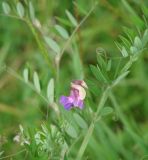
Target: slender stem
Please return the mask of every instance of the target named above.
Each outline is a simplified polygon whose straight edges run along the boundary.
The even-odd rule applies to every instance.
[[[78,138],[72,143],[68,149],[66,154],[68,158],[68,156],[69,156],[71,151],[73,148],[83,135],[84,134],[80,134]]]
[[[48,65],[51,69],[51,72],[55,71],[53,70],[52,63],[50,59],[49,54],[47,50],[43,44],[40,40],[40,39],[35,29],[35,28],[31,22],[26,20],[26,22],[31,30],[39,47],[44,58]]]
[[[52,105],[53,104],[49,105],[49,102],[47,98],[41,93],[37,92],[37,91],[34,86],[31,82],[27,82],[27,84],[22,77],[18,74],[16,73],[18,72],[16,72],[12,69],[9,67],[8,68],[7,66],[6,71],[17,79],[25,83],[26,84],[34,91],[44,100],[44,103],[45,101],[48,106],[48,108],[52,108],[58,116],[59,113],[54,109],[56,108]]]
[[[133,60],[131,58],[127,63],[122,69],[120,72],[120,73],[124,73],[125,72],[132,66]]]
[[[87,14],[77,26],[74,30],[69,38],[63,48],[60,54],[61,58],[63,54],[69,45],[71,43],[72,39],[77,31],[78,31],[81,26],[86,20],[95,8],[97,4],[97,2],[90,10]]]
[[[33,85],[32,83],[28,82],[27,83],[23,81],[25,80],[18,74],[16,74],[18,73],[9,67],[8,68],[7,66],[6,71],[17,79],[25,83],[33,90],[47,103],[48,105],[48,99],[40,93],[38,92],[37,91]]]
[[[98,105],[97,110],[95,114],[94,118],[93,118],[91,123],[85,136],[81,145],[76,159],[78,160],[82,160],[81,159],[84,153],[90,139],[94,129],[96,121],[97,121],[99,115],[101,110],[104,106],[109,94],[110,88],[109,86],[103,93],[100,101]]]
[[[16,153],[3,157],[0,158],[0,160],[5,159],[7,159],[18,155],[23,152],[28,151],[25,149],[22,150]]]
[[[41,50],[41,54],[42,54],[50,69],[52,70],[50,71],[54,73],[54,70],[52,65],[52,61],[50,59],[49,54],[47,50],[41,41],[38,34],[37,33],[35,28],[33,24],[28,20],[24,18],[20,18],[20,17],[14,15],[10,15],[0,14],[0,16],[6,16],[12,18],[13,18],[24,21],[29,27],[31,30],[33,34],[38,45],[40,50]]]

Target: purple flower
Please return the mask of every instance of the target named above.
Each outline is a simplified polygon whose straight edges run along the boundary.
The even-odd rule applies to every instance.
[[[69,110],[74,107],[79,107],[81,110],[83,107],[84,102],[83,104],[83,102],[85,98],[86,94],[85,88],[87,88],[87,86],[85,82],[81,80],[76,80],[71,83],[71,87],[70,96],[61,96],[60,98],[60,102],[64,107],[67,110]]]

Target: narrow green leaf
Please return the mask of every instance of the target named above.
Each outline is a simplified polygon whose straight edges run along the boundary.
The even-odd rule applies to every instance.
[[[71,27],[73,25],[69,22],[70,21],[63,18],[59,17],[55,17],[57,21],[67,26]]]
[[[102,73],[98,65],[97,67],[96,67],[92,65],[90,65],[90,68],[93,74],[96,78],[96,79],[105,83],[107,83],[107,81],[103,74]]]
[[[33,77],[34,85],[38,93],[40,93],[41,90],[40,85],[39,78],[37,72],[34,72]]]
[[[58,54],[60,53],[60,48],[58,44],[52,39],[48,37],[44,37],[45,41],[49,46],[52,50]]]
[[[79,114],[75,113],[74,112],[73,116],[77,124],[83,129],[87,129],[88,127],[87,123],[85,121]]]
[[[17,6],[17,12],[20,17],[23,18],[24,14],[24,9],[23,5],[19,2],[18,1],[16,8]]]
[[[95,66],[91,65],[90,64],[90,68],[93,74],[97,80],[101,81],[101,77],[99,76],[100,74],[98,70]]]
[[[107,64],[107,66],[106,70],[109,71],[111,70],[112,60],[110,59]]]
[[[120,1],[124,4],[123,5],[130,14],[132,17],[132,19],[130,20],[132,20],[138,25],[142,26],[143,24],[143,22],[137,13],[133,8],[132,6],[131,8],[131,6],[127,0],[122,0]]]
[[[95,82],[91,81],[93,80],[88,80],[86,81],[88,86],[88,87],[90,91],[91,92],[96,96],[97,95],[98,96],[101,92],[101,88],[97,87],[96,86]]]
[[[19,127],[21,134],[23,134],[24,130],[23,126],[20,124]]]
[[[66,129],[66,132],[69,136],[73,138],[77,138],[77,133],[74,127],[70,124],[69,123]]]
[[[143,48],[142,47],[142,43],[139,37],[137,35],[134,40],[134,46],[139,49]]]
[[[118,42],[114,42],[116,46],[119,50],[121,53],[122,49],[122,45]]]
[[[23,74],[24,80],[27,84],[28,82],[29,72],[28,68],[26,68],[23,70]]]
[[[128,57],[128,53],[124,46],[122,46],[122,48],[121,52],[123,57]]]
[[[75,5],[79,12],[80,13],[85,16],[87,13],[87,12],[82,6],[84,5],[78,4],[74,1],[73,0],[74,5]]]
[[[63,27],[59,25],[55,25],[55,28],[58,32],[64,39],[68,39],[69,37],[68,33]]]
[[[99,56],[98,54],[97,59],[98,64],[102,70],[106,70],[107,65],[105,61],[102,57],[103,56]]]
[[[34,8],[31,1],[29,1],[29,11],[30,17],[33,21],[35,18],[35,13]]]
[[[129,48],[131,45],[130,41],[123,36],[119,35],[121,36],[119,36],[122,41],[127,48]]]
[[[130,71],[127,71],[118,76],[116,80],[114,80],[113,85],[116,85],[117,84],[128,75]]]
[[[42,124],[41,127],[43,131],[45,134],[46,136],[48,134],[48,130],[45,124]]]
[[[53,78],[51,79],[50,80],[47,87],[47,97],[49,101],[49,102],[51,105],[54,101],[54,79]]]
[[[135,36],[135,32],[133,30],[126,27],[123,27],[124,32],[132,44],[133,42],[133,40]]]
[[[6,2],[2,2],[2,7],[5,14],[9,14],[11,10],[11,9],[8,3]]]
[[[126,8],[128,12],[135,16],[137,16],[137,13],[135,11],[129,4],[126,0],[121,0],[121,2],[122,2],[124,7]]]
[[[99,66],[97,66],[97,68],[100,74],[100,76],[102,80],[104,83],[107,83],[108,82],[105,76],[105,74],[102,74],[106,72],[103,72],[103,70],[102,71],[100,70]],[[103,73],[102,73],[103,72]]]
[[[74,26],[76,27],[78,25],[77,21],[71,13],[67,10],[66,9],[66,14],[69,19],[73,25]]]
[[[147,43],[148,41],[148,29],[146,29],[143,35],[142,42],[144,47]]]
[[[121,70],[120,72],[121,74],[126,72],[127,71],[128,71],[131,66],[133,61],[133,57],[132,56],[132,61],[128,61]]]
[[[132,46],[131,45],[130,50],[132,54],[137,54],[138,53],[138,49],[136,47]]]
[[[55,125],[51,124],[50,127],[51,135],[54,136],[55,136],[58,131]]]
[[[104,107],[101,111],[101,116],[105,116],[112,113],[113,112],[113,108],[111,107]]]

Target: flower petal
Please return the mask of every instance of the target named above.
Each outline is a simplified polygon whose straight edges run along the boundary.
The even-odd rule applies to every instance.
[[[79,91],[79,95],[78,98],[82,100],[84,100],[86,95],[86,91],[85,90],[82,86],[74,84],[75,83],[71,83],[72,90],[73,89],[75,89]]]
[[[78,106],[81,110],[82,109],[84,105],[83,106],[83,102],[84,101],[80,100],[78,102]]]
[[[86,83],[84,82],[86,81],[80,80],[75,80],[71,83],[82,86],[84,88],[88,89],[88,87]]]
[[[60,102],[64,107],[67,111],[68,110],[72,108],[73,107],[73,103],[71,102],[75,101],[70,97],[62,96],[60,98]]]
[[[66,110],[70,110],[73,106],[73,104],[71,103],[67,103],[69,104],[64,105],[64,107]]]
[[[63,105],[67,104],[68,103],[69,103],[68,97],[64,96],[61,96],[60,99],[60,103]]]
[[[73,103],[73,104],[75,107],[79,107],[81,110],[83,107],[83,101],[79,99],[77,101],[76,99]]]

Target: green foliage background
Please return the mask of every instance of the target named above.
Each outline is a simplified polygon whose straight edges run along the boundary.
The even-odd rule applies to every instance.
[[[131,160],[144,160],[144,157],[148,156],[148,95],[148,59],[147,48],[139,57],[137,62],[132,66],[131,71],[127,78],[122,81],[118,86],[113,89],[118,103],[115,103],[116,107],[120,109],[120,113],[115,111],[107,116],[97,123],[93,134],[87,147],[83,158],[93,160],[93,159],[108,160],[126,159]],[[148,0],[100,0],[95,9],[79,29],[76,34],[77,37],[73,49],[67,49],[61,60],[59,81],[56,87],[58,88],[56,100],[61,94],[68,94],[71,80],[76,79],[81,77],[82,71],[81,69],[83,65],[83,73],[87,83],[93,76],[88,65],[97,63],[96,56],[97,49],[104,49],[103,52],[110,56],[118,57],[114,60],[120,63],[120,58],[121,54],[116,46],[114,42],[119,41],[119,35],[123,33],[124,26],[140,33],[145,29],[145,25],[142,20],[144,15],[148,18]],[[39,128],[42,123],[46,121],[47,124],[53,123],[57,116],[50,110],[48,122],[46,119],[46,103],[31,89],[23,83],[7,72],[0,70],[0,151],[4,151],[4,155],[8,155],[13,153],[17,153],[22,147],[14,142],[13,138],[18,132],[20,123],[26,128]],[[53,77],[53,69],[50,69],[44,59],[31,31],[25,22],[9,17],[3,15],[2,7],[0,7],[0,65],[5,64],[16,71],[18,74],[22,75],[23,69],[27,66],[30,70],[31,79],[35,70],[38,72],[44,94],[46,91],[46,85],[49,79]],[[66,19],[65,9],[68,9],[76,18],[79,23],[93,5],[94,1],[79,0],[75,1],[78,5],[80,9],[77,8],[72,1],[66,0],[38,0],[32,1],[35,10],[36,16],[40,21],[43,27],[45,33],[58,39],[55,35],[55,31],[53,27],[58,22],[57,17]],[[91,105],[92,110],[96,110],[97,104],[102,94],[98,90],[93,91],[97,94],[92,96],[93,101]],[[71,158],[75,159],[78,149],[81,144],[80,139],[72,149]],[[81,115],[89,124],[90,116],[82,112]],[[13,159],[23,159],[26,154],[22,153],[13,157]],[[69,33],[74,29],[71,26],[63,25]],[[17,0],[8,1],[14,9]],[[129,128],[132,128],[135,134],[131,135]],[[96,87],[102,85],[97,82]],[[107,105],[112,105],[109,100]],[[52,54],[50,48],[48,54]],[[81,60],[79,63],[79,55]]]

